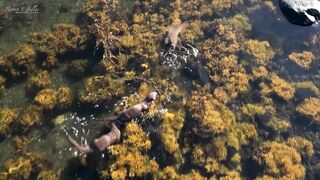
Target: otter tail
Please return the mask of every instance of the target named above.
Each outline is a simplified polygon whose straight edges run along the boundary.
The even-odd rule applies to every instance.
[[[81,145],[77,142],[70,136],[68,136],[68,138],[71,144],[75,146],[77,149],[83,153],[87,154],[93,152],[93,148],[92,150],[89,146],[83,146]]]

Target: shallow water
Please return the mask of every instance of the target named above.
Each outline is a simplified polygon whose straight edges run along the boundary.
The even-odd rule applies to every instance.
[[[303,27],[290,24],[282,15],[278,8],[274,14],[264,7],[256,11],[246,13],[253,28],[248,38],[262,40],[267,40],[276,52],[274,59],[266,67],[282,78],[292,83],[296,82],[311,81],[320,89],[320,80],[319,45],[306,45],[312,35],[320,33],[319,27]],[[71,166],[70,161],[76,157],[81,156],[69,143],[66,138],[69,134],[82,144],[88,145],[103,130],[103,125],[97,118],[113,115],[112,109],[121,103],[120,98],[102,103],[95,103],[83,106],[75,101],[70,109],[62,111],[46,112],[41,123],[29,131],[21,134],[27,135],[30,140],[27,146],[28,151],[44,153],[52,160],[52,168],[56,171],[62,171]],[[39,13],[20,15],[9,21],[0,32],[0,54],[5,54],[12,51],[28,40],[30,32],[40,32],[49,30],[56,23],[75,23],[82,10],[82,0],[54,1],[47,0],[39,2],[35,0],[29,4],[40,4]],[[169,49],[164,48],[159,49],[161,62],[149,68],[163,80],[175,82],[181,89],[183,96],[188,97],[195,88],[193,83],[206,84],[214,84],[210,78],[208,72],[204,67],[204,62],[199,55],[198,48],[204,40],[193,44],[183,43],[183,48]],[[25,94],[25,82],[19,82],[12,85],[4,90],[0,96],[0,108],[26,108],[33,98]],[[51,70],[49,74],[52,79],[52,87],[57,88],[64,86],[72,87],[74,97],[83,86],[84,79],[70,79],[67,74],[68,62],[64,62],[57,68]],[[287,56],[293,52],[299,52],[304,50],[311,50],[318,59],[311,64],[310,70],[303,70],[288,60]],[[295,104],[305,98],[312,96],[319,97],[319,95],[300,92],[292,102],[283,104],[275,100],[278,116],[290,119],[294,122],[297,118],[292,113]],[[318,126],[307,126],[302,128],[299,124],[293,124],[291,130],[286,134],[306,136],[313,140],[315,151],[319,150],[319,141],[314,140],[319,136],[318,130],[314,131],[310,128],[318,129]],[[0,140],[0,165],[15,155],[15,148],[13,144],[13,136],[9,136]],[[0,2],[0,11],[11,5],[18,5],[25,6],[22,1],[14,1],[6,0]],[[147,124],[145,129],[154,135],[161,130],[157,129],[157,118],[151,124]],[[174,103],[169,93],[165,98],[165,104],[158,108],[159,111],[164,111]],[[247,69],[251,68],[248,62],[239,54],[239,60]],[[255,100],[242,97],[244,102],[254,102]],[[231,104],[230,108],[237,112],[236,104]],[[317,164],[317,157],[310,164]],[[87,76],[99,72],[89,72]],[[154,157],[160,162],[162,157]],[[158,88],[156,84],[152,84],[154,89]],[[318,151],[315,156],[319,155]],[[156,148],[151,150],[156,151]]]

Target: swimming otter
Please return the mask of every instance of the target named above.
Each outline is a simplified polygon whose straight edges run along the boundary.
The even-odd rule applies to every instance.
[[[179,39],[178,36],[179,34],[182,30],[183,29],[189,25],[187,23],[183,23],[179,25],[174,25],[170,26],[168,31],[167,36],[165,39],[165,44],[168,44],[174,47],[176,46]]]
[[[74,145],[78,150],[86,154],[91,153],[95,151],[99,151],[101,152],[108,148],[111,145],[120,141],[121,133],[120,129],[122,129],[128,121],[141,115],[142,112],[148,110],[156,99],[157,95],[157,92],[153,91],[154,92],[149,93],[147,97],[141,102],[129,108],[122,111],[116,116],[114,116],[110,118],[106,118],[105,121],[114,121],[111,126],[111,130],[109,133],[105,134],[98,138],[96,138],[91,146],[83,146],[78,143],[70,136],[68,136],[70,143]]]

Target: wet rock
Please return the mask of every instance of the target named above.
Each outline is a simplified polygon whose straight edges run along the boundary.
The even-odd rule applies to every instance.
[[[280,7],[283,13],[290,22],[296,24],[306,26],[311,25],[315,23],[320,21],[320,1],[318,0],[280,0]]]

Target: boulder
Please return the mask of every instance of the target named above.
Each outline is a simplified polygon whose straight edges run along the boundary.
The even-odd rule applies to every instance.
[[[320,0],[280,0],[280,8],[288,20],[292,23],[300,25],[307,26],[311,25],[320,21]]]

